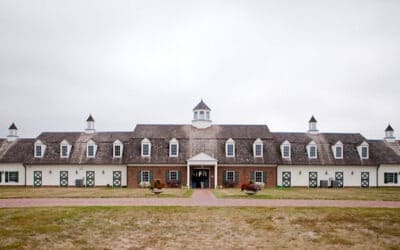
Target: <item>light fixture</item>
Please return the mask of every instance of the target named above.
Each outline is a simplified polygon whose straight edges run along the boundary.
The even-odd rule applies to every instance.
[[[52,172],[53,171],[49,170],[49,174],[52,174]]]
[[[327,172],[326,170],[325,175],[328,175],[328,171]]]
[[[103,176],[105,173],[105,171],[103,169],[102,172]]]
[[[75,173],[78,174],[78,170],[77,169]]]
[[[302,173],[300,169],[299,174],[300,176]]]
[[[354,175],[354,173],[355,172],[351,171],[351,175]]]

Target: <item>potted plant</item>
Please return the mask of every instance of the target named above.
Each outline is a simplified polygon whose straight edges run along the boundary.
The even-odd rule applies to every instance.
[[[165,187],[164,183],[160,182],[162,181],[158,179],[156,180],[150,185],[150,189],[153,193],[158,195],[159,194],[163,192],[164,190],[164,185]]]
[[[243,184],[241,186],[241,191],[243,191],[247,194],[249,195],[253,195],[257,193],[257,192],[261,190],[260,186],[256,184],[252,181],[247,182],[249,183]]]

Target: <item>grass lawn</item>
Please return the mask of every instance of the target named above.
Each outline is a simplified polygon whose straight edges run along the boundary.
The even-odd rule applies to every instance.
[[[190,208],[178,207],[76,207],[72,208],[32,208],[0,209],[0,249],[36,248],[49,249],[95,248],[108,249],[129,248],[133,249],[154,248],[226,249],[237,248],[309,248],[313,249],[330,248],[346,248],[369,249],[398,248],[400,243],[400,209],[342,208],[216,208],[194,207]]]
[[[139,189],[127,188],[102,188],[98,187],[94,188],[48,188],[44,187],[40,188],[26,187],[0,187],[0,199],[7,198],[107,198],[111,197],[116,198],[133,198],[156,197],[148,188]],[[173,189],[167,189],[157,197],[190,197],[193,191],[190,189],[184,189],[177,188]]]
[[[262,190],[256,194],[250,196],[240,191],[240,188],[230,188],[226,189],[218,189],[213,191],[217,198],[248,198],[271,199],[301,199],[346,200],[381,200],[400,201],[400,188],[372,188],[368,189],[360,188],[326,189],[316,188],[315,189],[309,188],[267,188]]]

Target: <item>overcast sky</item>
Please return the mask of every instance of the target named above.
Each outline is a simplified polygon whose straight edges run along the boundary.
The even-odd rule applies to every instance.
[[[0,137],[7,136],[9,124],[14,120],[22,137],[36,137],[41,131],[82,131],[85,127],[85,121],[89,113],[93,114],[98,131],[131,131],[137,123],[191,123],[192,109],[202,98],[212,108],[211,119],[218,124],[267,124],[271,131],[305,132],[309,118],[314,114],[319,122],[317,127],[323,132],[359,132],[369,138],[382,138],[387,124],[391,123],[395,130],[400,131],[400,1],[373,0],[347,1],[265,1],[187,1],[131,1],[70,1],[0,0]]]

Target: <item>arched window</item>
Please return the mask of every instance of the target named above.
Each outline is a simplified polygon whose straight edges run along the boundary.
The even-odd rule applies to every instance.
[[[69,157],[71,150],[72,146],[71,145],[67,140],[63,140],[60,144],[60,157],[63,158],[69,158]]]
[[[226,156],[227,157],[235,157],[235,141],[231,138],[229,138],[226,142],[225,146]]]
[[[123,154],[123,143],[121,141],[117,140],[115,142],[114,140],[113,147],[113,157],[116,158],[121,158]]]
[[[172,157],[178,157],[179,151],[179,145],[178,141],[174,138],[170,140],[169,145],[169,156]]]
[[[87,144],[87,158],[94,158],[96,154],[97,150],[97,146],[95,142],[93,140],[89,140],[89,142]]]
[[[144,157],[150,157],[151,155],[151,143],[149,139],[145,138],[144,138],[141,143],[141,156]]]
[[[263,144],[262,140],[258,138],[258,140],[257,138],[253,144],[253,149],[254,157],[263,157]]]

